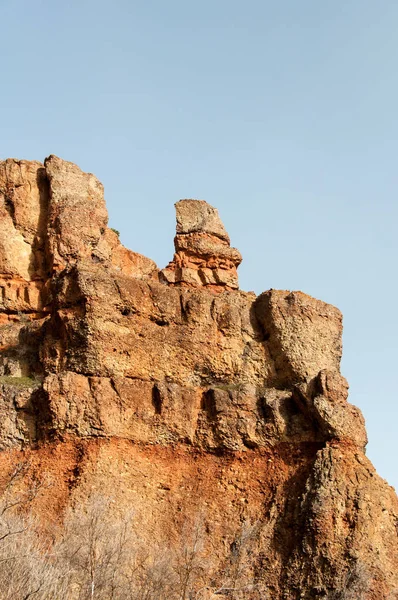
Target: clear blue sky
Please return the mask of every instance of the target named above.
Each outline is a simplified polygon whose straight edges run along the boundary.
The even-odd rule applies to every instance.
[[[0,101],[1,115],[0,156],[42,160],[52,152],[96,174],[104,184],[111,225],[120,230],[123,243],[165,265],[172,256],[174,228],[174,201],[186,197],[201,198],[218,207],[234,244],[245,257],[240,270],[241,288],[259,293],[267,288],[299,289],[338,306],[344,313],[344,356],[342,369],[350,384],[350,400],[364,411],[370,441],[367,452],[381,475],[398,488],[397,442],[398,285],[397,281],[398,101],[398,1],[350,0],[330,2],[315,0],[204,0],[198,1],[180,0],[71,0],[67,3],[45,0],[0,0],[2,73]]]

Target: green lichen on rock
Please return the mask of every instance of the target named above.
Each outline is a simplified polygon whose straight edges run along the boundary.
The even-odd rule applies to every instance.
[[[41,380],[37,378],[33,377],[23,376],[19,377],[9,376],[0,376],[0,384],[22,388],[32,388],[37,387],[41,384]]]

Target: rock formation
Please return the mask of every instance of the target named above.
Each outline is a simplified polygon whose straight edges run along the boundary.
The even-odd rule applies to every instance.
[[[175,240],[175,254],[172,262],[162,272],[163,278],[167,283],[190,286],[204,286],[215,291],[222,291],[230,289],[238,289],[238,282],[237,269],[242,259],[238,250],[230,247],[230,239],[219,217],[217,210],[205,202],[197,200],[182,200],[176,203],[177,229]]]
[[[246,520],[259,524],[250,566],[254,580],[262,582],[264,596],[277,600],[324,598],[398,599],[397,498],[392,488],[376,474],[364,451],[367,440],[362,413],[347,402],[348,384],[340,373],[342,317],[338,309],[299,292],[270,290],[258,296],[238,290],[237,272],[241,254],[233,247],[216,210],[204,201],[182,200],[176,204],[177,228],[174,259],[163,271],[151,260],[124,248],[108,226],[102,185],[93,175],[82,172],[77,166],[50,155],[43,163],[9,159],[0,164],[0,462],[5,473],[21,454],[28,455],[36,478],[51,475],[55,483],[35,505],[37,514],[56,519],[67,506],[86,499],[94,489],[114,495],[118,507],[133,506],[151,540],[170,540],[174,522],[203,510],[215,570],[221,569],[238,525]]]

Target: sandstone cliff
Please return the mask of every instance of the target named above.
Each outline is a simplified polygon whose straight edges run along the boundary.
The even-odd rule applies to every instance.
[[[115,511],[132,506],[149,540],[172,545],[173,530],[202,513],[213,573],[222,569],[241,523],[256,523],[257,532],[248,567],[254,582],[261,582],[262,598],[294,600],[301,598],[398,598],[397,499],[393,489],[377,475],[364,453],[367,440],[361,411],[348,403],[348,384],[340,373],[342,318],[338,309],[299,292],[268,290],[259,296],[239,290],[237,272],[242,256],[231,244],[217,210],[203,201],[183,200],[176,204],[177,222],[174,259],[161,271],[152,260],[124,248],[115,232],[108,228],[102,184],[92,175],[81,172],[77,166],[50,155],[43,163],[9,159],[0,164],[0,459],[4,474],[23,456],[29,456],[30,478],[42,479],[50,475],[54,484],[33,502],[33,510],[48,521],[60,520],[66,508],[84,502],[95,489],[115,498]]]

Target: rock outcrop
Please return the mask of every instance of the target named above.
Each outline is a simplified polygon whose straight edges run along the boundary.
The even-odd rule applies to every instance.
[[[272,599],[342,598],[393,599],[398,589],[397,531],[398,505],[394,490],[378,477],[363,451],[367,441],[363,417],[358,409],[348,403],[348,384],[340,373],[342,317],[338,309],[299,292],[269,290],[258,297],[238,289],[237,269],[242,257],[233,247],[216,210],[204,201],[182,200],[176,204],[177,224],[174,260],[162,271],[151,260],[122,247],[116,233],[109,229],[102,185],[93,175],[82,172],[77,166],[50,155],[44,163],[10,160],[0,163],[0,423],[0,460],[5,469],[21,452],[28,453],[37,477],[51,473],[56,482],[36,511],[57,516],[62,507],[84,499],[95,489],[115,495],[118,506],[132,505],[148,531],[148,540],[170,540],[175,513],[192,516],[200,504],[206,515],[208,537],[214,552],[214,570],[221,569],[236,525],[247,519],[260,525],[250,569]]]
[[[241,262],[242,258],[238,250],[230,247],[230,239],[221,221],[217,210],[204,201],[196,200],[181,200],[175,204],[177,220],[177,231],[175,239],[175,254],[172,262],[162,272],[163,278],[168,284],[195,287],[204,286],[215,291],[238,289],[238,283],[237,268]]]

